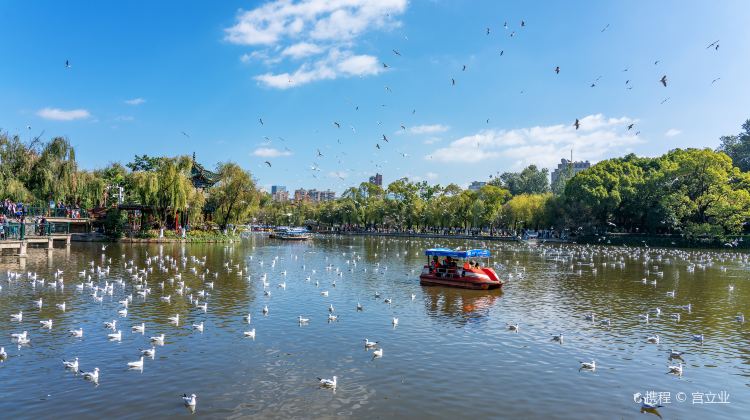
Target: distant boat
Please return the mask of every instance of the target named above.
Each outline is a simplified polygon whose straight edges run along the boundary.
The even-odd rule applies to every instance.
[[[311,238],[311,234],[306,228],[286,227],[277,227],[269,236],[269,238],[272,238],[284,240],[289,240],[300,241],[307,240]]]

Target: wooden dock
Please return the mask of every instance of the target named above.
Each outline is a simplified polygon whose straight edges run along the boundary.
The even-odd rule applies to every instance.
[[[53,249],[55,241],[64,241],[67,247],[71,244],[71,234],[53,234],[46,236],[29,236],[22,240],[14,239],[4,240],[0,240],[0,254],[6,249],[17,251],[13,254],[23,258],[27,256],[27,250],[30,244],[46,244],[45,248],[49,250]]]

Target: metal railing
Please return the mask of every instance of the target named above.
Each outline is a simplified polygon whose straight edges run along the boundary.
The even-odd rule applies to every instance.
[[[42,224],[36,223],[28,223],[11,222],[0,224],[0,240],[22,240],[31,237],[40,237],[58,235],[66,235],[70,233],[70,223],[50,222]]]
[[[41,206],[23,206],[23,208],[18,208],[15,212],[11,212],[7,207],[0,208],[0,214],[13,217],[23,214],[27,217],[33,217],[37,216],[80,219],[89,217],[87,210],[83,209],[57,208],[52,208]]]

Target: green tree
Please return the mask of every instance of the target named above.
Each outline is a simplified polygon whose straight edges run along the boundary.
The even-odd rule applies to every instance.
[[[722,136],[721,139],[721,144],[718,151],[726,153],[732,160],[734,165],[744,172],[750,171],[750,118],[741,126],[743,131],[736,135]]]
[[[251,213],[257,206],[260,200],[258,191],[250,173],[234,163],[223,163],[218,166],[219,182],[210,190],[209,201],[215,209],[216,220],[223,231],[229,223],[240,223],[246,221]]]
[[[550,191],[549,178],[549,172],[546,168],[539,170],[536,165],[531,165],[518,172],[504,172],[499,178],[502,184],[497,186],[502,186],[509,190],[512,195],[527,194],[538,194]]]

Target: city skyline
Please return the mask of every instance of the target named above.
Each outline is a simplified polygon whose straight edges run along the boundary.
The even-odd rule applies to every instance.
[[[0,106],[0,129],[25,140],[63,135],[71,140],[82,168],[101,168],[112,162],[128,163],[136,155],[196,155],[209,170],[218,162],[234,161],[250,171],[266,191],[273,183],[340,192],[378,173],[385,174],[384,185],[402,177],[434,183],[468,185],[498,172],[516,171],[531,163],[552,171],[562,157],[591,163],[632,152],[651,157],[678,147],[717,147],[721,135],[737,133],[750,103],[746,94],[750,85],[742,70],[747,66],[749,29],[742,21],[750,5],[739,1],[716,4],[672,1],[640,5],[584,2],[573,5],[544,1],[526,4],[478,1],[468,7],[457,1],[410,2],[405,0],[330,2],[308,0],[255,2],[232,1],[218,5],[176,2],[81,5],[43,1],[6,4],[7,24],[0,31],[5,38],[25,41],[0,45],[0,51],[11,64],[0,69],[0,84],[6,100]]]

